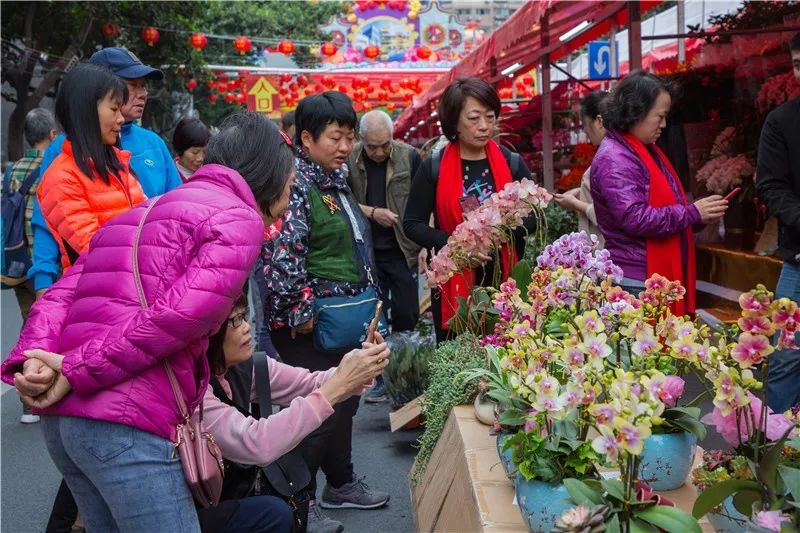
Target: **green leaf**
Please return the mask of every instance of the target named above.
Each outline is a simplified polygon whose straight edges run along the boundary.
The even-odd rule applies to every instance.
[[[786,486],[787,492],[791,494],[796,501],[800,502],[800,469],[790,467],[781,465],[782,466],[778,466],[778,470],[783,481]]]
[[[693,507],[692,513],[695,518],[700,518],[722,503],[725,499],[739,491],[746,490],[759,491],[760,487],[758,483],[752,480],[743,480],[733,479],[724,481],[715,484],[709,487],[698,496]]]
[[[658,531],[658,529],[651,525],[641,521],[634,518],[630,520],[630,533],[653,533]]]
[[[608,522],[606,529],[606,533],[621,533],[620,523],[618,514],[614,514]]]
[[[700,407],[693,407],[686,406],[682,407],[674,407],[664,410],[664,417],[676,418],[680,418],[682,415],[686,415],[695,419],[699,419],[701,411]]]
[[[658,506],[654,506],[642,510],[635,513],[636,518],[654,525],[669,533],[703,533],[696,519],[684,511],[674,507]]]
[[[512,268],[512,276],[521,292],[522,299],[527,303],[529,300],[528,291],[528,287],[531,283],[532,279],[532,268],[530,263],[525,260],[521,260]]]
[[[781,456],[784,445],[789,435],[795,428],[790,426],[786,431],[782,438],[772,444],[768,450],[761,459],[757,473],[759,479],[767,488],[771,497],[774,497],[777,491],[777,486],[778,476],[777,469]]]
[[[526,420],[526,414],[522,411],[515,409],[509,409],[502,412],[499,418],[499,423],[502,425],[516,426],[520,426],[524,424]]]
[[[601,485],[606,492],[611,496],[616,499],[620,501],[625,501],[624,490],[624,485],[620,480],[616,479],[601,479]]]
[[[735,509],[746,516],[750,516],[753,511],[753,504],[761,499],[761,493],[757,491],[747,490],[741,490],[733,496],[733,504]]]
[[[702,440],[706,437],[707,431],[705,425],[695,418],[693,418],[686,416],[682,416],[682,417],[666,421],[666,425],[672,425],[677,427],[684,431],[694,435],[698,440]]]
[[[577,505],[599,505],[603,503],[602,496],[580,480],[569,478],[571,479],[564,479],[563,483],[573,502]]]

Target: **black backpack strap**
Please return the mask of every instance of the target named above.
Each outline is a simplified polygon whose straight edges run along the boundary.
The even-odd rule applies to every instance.
[[[2,188],[2,194],[7,197],[10,193],[10,189],[11,173],[13,169],[14,163],[10,163],[6,169],[3,175]]]
[[[268,357],[265,351],[255,351],[252,356],[254,371],[254,376],[259,403],[260,414],[262,418],[268,418],[272,413],[271,391],[268,364]]]
[[[442,155],[442,150],[436,150],[431,154],[432,166],[431,175],[434,180],[438,180],[440,170]]]
[[[41,167],[39,165],[31,171],[23,182],[18,192],[23,196],[26,196],[37,179],[38,179]]]

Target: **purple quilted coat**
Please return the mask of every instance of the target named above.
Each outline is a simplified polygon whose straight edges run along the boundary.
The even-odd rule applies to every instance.
[[[187,404],[193,409],[202,398],[210,378],[206,355],[207,339],[226,320],[259,253],[265,228],[253,194],[240,174],[221,165],[206,165],[196,172],[191,181],[164,195],[148,216],[140,238],[139,259],[143,288],[151,309],[143,311],[138,300],[132,272],[132,247],[135,233],[148,201],[106,223],[93,237],[89,249],[35,305],[13,351],[2,365],[2,379],[9,384],[25,359],[22,351],[37,348],[65,355],[62,372],[74,389],[61,402],[40,413],[82,417],[128,425],[170,439],[179,420],[178,407],[161,361],[169,359]]]
[[[650,176],[645,166],[635,154],[614,131],[609,129],[592,161],[590,175],[592,197],[598,225],[605,239],[605,248],[610,252],[612,260],[623,269],[625,277],[636,280],[645,280],[647,276],[646,239],[665,238],[701,223],[700,213],[694,205],[679,203],[663,207],[650,207],[649,202],[649,190]],[[673,174],[662,167],[677,198],[681,198],[678,191],[679,183]]]

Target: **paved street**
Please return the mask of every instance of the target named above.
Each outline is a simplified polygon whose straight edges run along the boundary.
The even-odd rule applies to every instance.
[[[375,405],[363,404],[355,420],[354,433],[354,462],[357,475],[366,475],[366,482],[375,488],[387,491],[392,495],[388,507],[374,511],[341,510],[329,512],[331,516],[343,522],[347,531],[361,533],[383,532],[388,533],[413,531],[413,521],[409,504],[408,474],[416,451],[412,446],[418,436],[417,432],[390,433],[388,418],[389,406],[385,403]],[[1,412],[0,483],[2,510],[0,514],[0,533],[42,533],[59,483],[59,476],[48,455],[41,436],[39,425],[27,426],[18,423],[21,408],[15,392],[4,385],[0,406]],[[11,291],[1,291],[2,308],[2,353],[4,359],[16,340],[21,323],[15,298]],[[320,489],[324,484],[324,479],[318,479]]]

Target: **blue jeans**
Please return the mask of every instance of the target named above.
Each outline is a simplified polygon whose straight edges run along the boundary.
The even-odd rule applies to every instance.
[[[239,508],[229,519],[224,528],[223,533],[290,533],[293,526],[293,514],[288,504],[281,499],[273,496],[254,496],[239,500]]]
[[[784,349],[773,353],[769,359],[768,404],[775,412],[782,413],[800,401],[800,351],[796,350]],[[787,297],[800,304],[800,265],[784,262],[775,292],[775,298]]]
[[[192,497],[185,482],[179,459],[173,456],[173,445],[169,440],[125,425],[83,418],[60,416],[43,416],[43,433],[50,456],[72,492],[89,533],[149,531],[200,533],[199,525]]]

